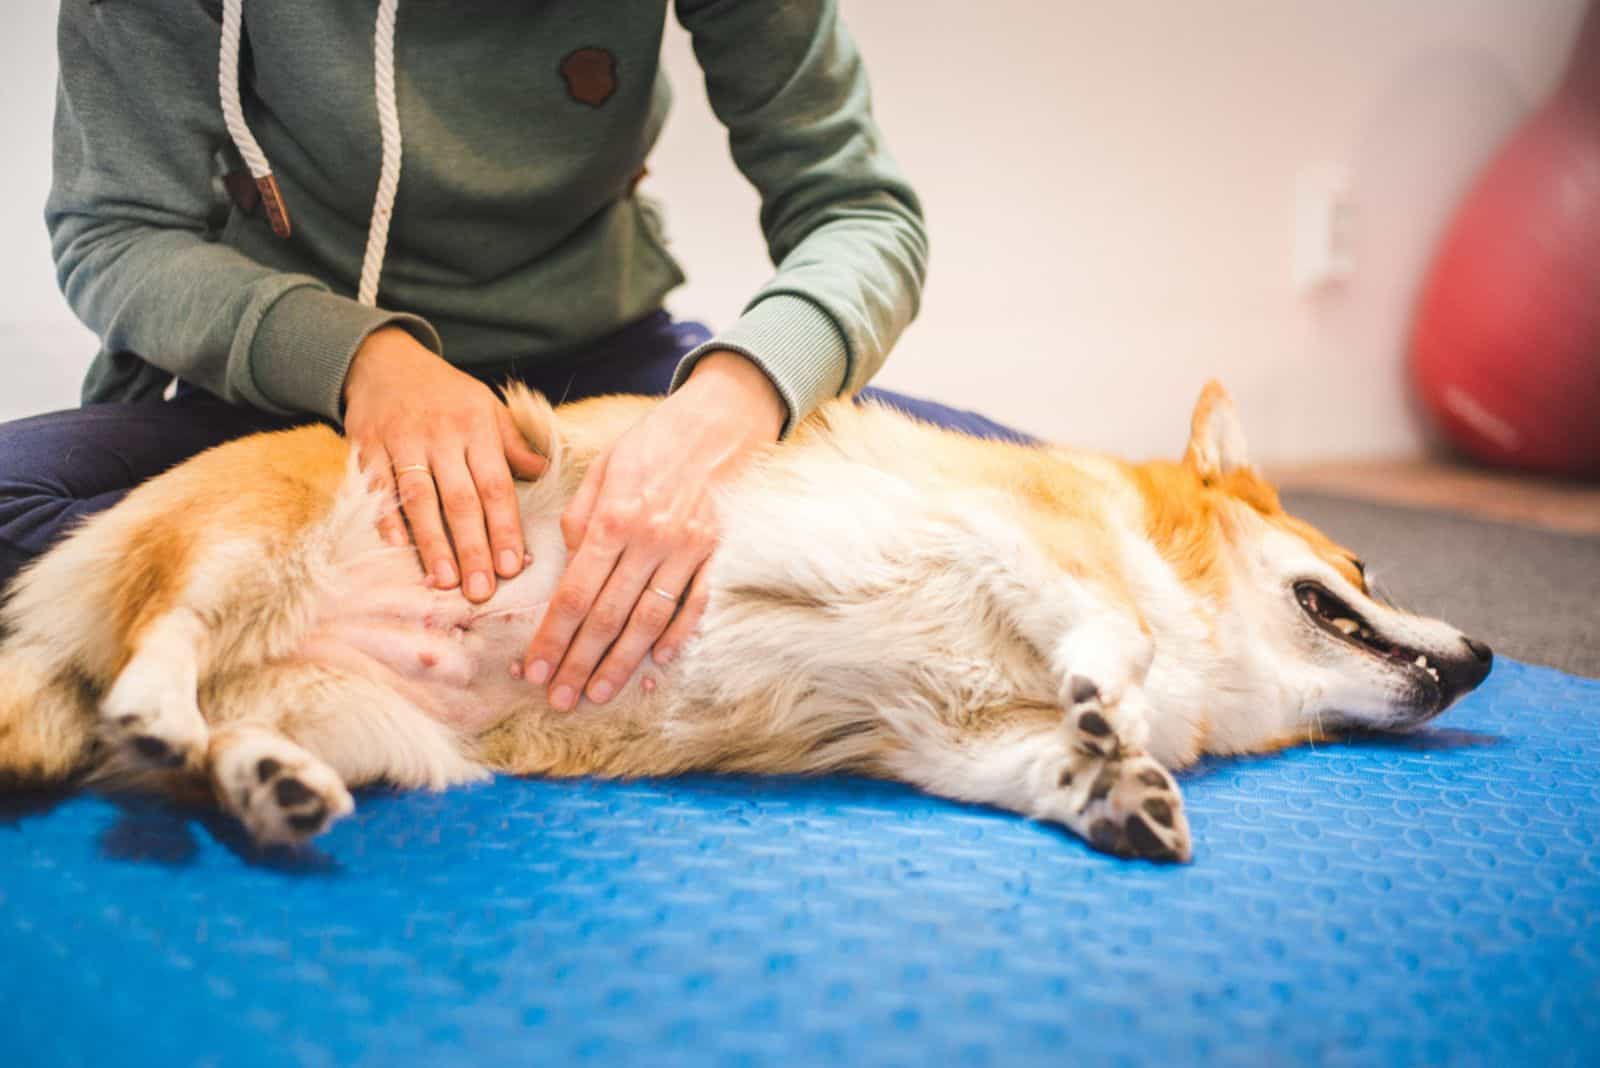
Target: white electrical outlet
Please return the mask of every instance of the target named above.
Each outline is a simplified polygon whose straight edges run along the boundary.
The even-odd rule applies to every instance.
[[[1308,295],[1347,280],[1353,272],[1352,241],[1355,210],[1350,198],[1348,175],[1342,167],[1331,165],[1313,165],[1302,168],[1297,177],[1295,195],[1294,246],[1293,278],[1297,289]]]

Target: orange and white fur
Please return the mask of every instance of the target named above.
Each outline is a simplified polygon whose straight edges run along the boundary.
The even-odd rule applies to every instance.
[[[1245,463],[1243,438],[1229,400],[1214,384],[1201,396],[1182,463],[1131,464],[1087,452],[973,440],[871,405],[830,404],[749,467],[719,500],[724,532],[709,570],[710,602],[697,634],[668,667],[648,663],[608,706],[553,712],[540,689],[512,675],[567,557],[558,518],[591,459],[653,401],[610,396],[551,410],[541,397],[514,388],[507,397],[521,432],[551,461],[548,475],[518,488],[532,565],[482,605],[426,587],[413,551],[380,542],[374,519],[392,503],[368,490],[345,440],[321,426],[250,437],[209,451],[145,484],[84,525],[17,579],[0,620],[0,779],[19,785],[81,780],[111,788],[162,788],[210,797],[263,843],[298,843],[353,808],[347,787],[371,783],[437,789],[501,773],[654,777],[697,770],[779,773],[861,772],[1060,823],[1108,852],[1186,860],[1192,848],[1179,790],[1168,773],[1206,753],[1260,753],[1348,728],[1409,729],[1432,717],[1488,674],[1489,650],[1441,622],[1411,616],[1373,598],[1354,557],[1281,509],[1274,491]]]

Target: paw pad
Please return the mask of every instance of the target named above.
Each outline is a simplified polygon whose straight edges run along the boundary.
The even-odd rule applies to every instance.
[[[1093,711],[1082,714],[1078,724],[1080,731],[1096,737],[1108,737],[1112,732],[1111,726],[1100,713]]]
[[[350,812],[354,805],[338,774],[285,738],[250,731],[242,737],[227,739],[212,769],[221,796],[257,841],[264,844],[294,844],[323,831],[332,821]]]
[[[1166,800],[1159,798],[1152,798],[1145,801],[1143,807],[1144,812],[1161,825],[1167,827],[1172,827],[1174,822],[1172,808]]]
[[[132,747],[144,761],[157,766],[170,768],[184,764],[185,757],[161,739],[151,735],[137,735],[131,738]]]
[[[1177,850],[1159,837],[1140,815],[1135,814],[1128,817],[1124,825],[1124,831],[1130,855],[1151,859],[1166,860],[1179,859]]]
[[[278,780],[274,790],[278,803],[285,808],[293,807],[315,796],[313,792],[297,779],[290,776],[286,776]]]
[[[329,819],[329,806],[317,793],[298,778],[290,774],[282,773],[272,786],[272,795],[287,825],[300,835],[311,835],[321,831]]]
[[[106,740],[119,747],[141,765],[159,769],[177,769],[193,761],[198,762],[202,759],[206,742],[205,724],[196,717],[194,723],[184,716],[135,713],[109,714],[105,715]]]

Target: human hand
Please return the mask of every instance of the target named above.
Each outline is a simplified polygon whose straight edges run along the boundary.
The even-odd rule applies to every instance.
[[[728,481],[759,448],[778,439],[788,407],[762,370],[737,352],[719,350],[701,359],[687,381],[596,458],[562,517],[563,537],[572,555],[527,654],[523,676],[536,685],[549,682],[549,703],[559,711],[575,707],[581,693],[602,704],[619,691],[653,647],[657,663],[667,664],[694,629],[706,605],[704,567],[719,533],[714,490]]]
[[[543,473],[547,462],[529,447],[512,422],[508,409],[485,384],[454,368],[398,327],[385,327],[368,336],[351,362],[344,387],[346,433],[356,444],[360,461],[376,489],[398,493],[401,510],[380,518],[380,535],[391,545],[406,545],[408,524],[430,585],[443,590],[460,584],[468,600],[481,603],[494,593],[495,577],[510,578],[523,569],[525,550],[512,475],[529,480]]]

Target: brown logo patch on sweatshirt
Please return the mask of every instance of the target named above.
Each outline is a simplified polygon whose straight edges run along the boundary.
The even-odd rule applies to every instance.
[[[576,101],[591,107],[600,107],[613,95],[617,86],[617,68],[615,55],[605,48],[585,47],[573,51],[562,59],[559,70],[567,85],[569,95]]]

